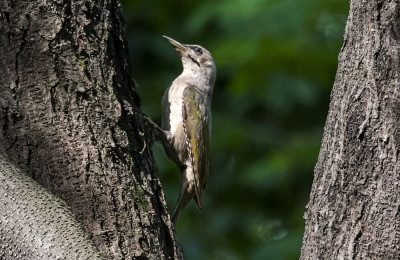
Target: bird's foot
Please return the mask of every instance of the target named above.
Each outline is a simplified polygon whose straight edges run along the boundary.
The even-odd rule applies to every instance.
[[[143,114],[144,124],[149,127],[158,129],[160,128],[157,124],[153,122],[147,114],[143,113],[141,114]]]

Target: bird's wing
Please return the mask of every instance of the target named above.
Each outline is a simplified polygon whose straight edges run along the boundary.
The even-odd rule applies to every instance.
[[[183,94],[183,109],[182,113],[183,117],[183,121],[186,137],[186,142],[188,149],[189,157],[192,161],[192,165],[194,174],[195,186],[195,192],[196,196],[195,199],[198,207],[201,208],[202,202],[202,192],[206,184],[208,173],[208,151],[210,134],[209,133],[209,113],[207,103],[207,94],[202,93],[193,86],[185,87]]]

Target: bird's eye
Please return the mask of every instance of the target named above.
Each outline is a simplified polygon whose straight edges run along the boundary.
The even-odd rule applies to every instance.
[[[195,47],[195,52],[197,55],[201,55],[203,52],[201,48],[197,47],[196,49]]]

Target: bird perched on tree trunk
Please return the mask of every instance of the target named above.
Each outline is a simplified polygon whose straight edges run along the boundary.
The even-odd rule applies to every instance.
[[[214,83],[216,78],[216,67],[210,52],[201,46],[182,44],[168,37],[162,36],[168,40],[180,55],[183,66],[183,71],[181,75],[175,79],[165,93],[162,100],[162,125],[157,139],[161,140],[167,154],[178,166],[181,172],[181,181],[178,201],[173,213],[172,220],[174,225],[180,213],[193,197],[199,209],[202,207],[202,194],[203,190],[206,186],[209,169],[209,161],[208,156],[211,133],[211,103]]]

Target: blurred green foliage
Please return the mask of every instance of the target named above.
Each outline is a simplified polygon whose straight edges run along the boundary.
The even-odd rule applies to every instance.
[[[162,95],[169,85],[183,70],[178,54],[161,36],[167,35],[183,43],[195,43],[205,47],[213,54],[218,70],[213,100],[213,124],[211,148],[211,165],[209,182],[205,194],[203,211],[199,212],[192,201],[181,215],[176,228],[179,239],[187,259],[299,259],[304,227],[303,212],[308,201],[313,177],[313,169],[317,159],[328,109],[330,91],[333,84],[350,2],[343,0],[215,0],[196,1],[124,0],[123,7],[126,21],[133,77],[139,85],[138,91],[142,99],[142,110],[150,115],[155,122],[160,123],[161,103]],[[155,145],[154,151],[160,172],[160,178],[167,196],[168,207],[171,212],[178,197],[179,178],[177,168],[167,159],[159,145]]]

